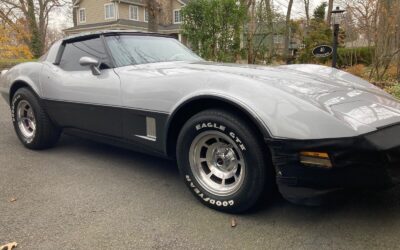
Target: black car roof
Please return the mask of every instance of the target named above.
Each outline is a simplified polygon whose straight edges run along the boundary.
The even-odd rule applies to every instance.
[[[72,35],[65,38],[62,40],[65,42],[73,40],[79,40],[101,35],[111,35],[130,34],[135,35],[152,36],[167,37],[171,37],[168,35],[152,32],[141,31],[133,30],[101,30],[103,31],[98,31],[81,33]]]

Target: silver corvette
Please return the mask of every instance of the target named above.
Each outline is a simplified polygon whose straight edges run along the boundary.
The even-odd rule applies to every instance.
[[[24,146],[31,149],[43,149],[55,145],[61,133],[73,134],[151,154],[176,160],[184,181],[193,194],[204,204],[212,208],[229,212],[242,212],[252,207],[261,199],[270,199],[275,186],[285,198],[293,202],[310,203],[333,191],[351,188],[386,188],[396,183],[400,154],[400,103],[393,97],[367,82],[343,71],[316,65],[298,65],[271,67],[225,64],[206,62],[174,39],[162,35],[136,32],[105,31],[69,37],[55,43],[39,61],[21,64],[0,73],[0,93],[9,104],[16,133]]]

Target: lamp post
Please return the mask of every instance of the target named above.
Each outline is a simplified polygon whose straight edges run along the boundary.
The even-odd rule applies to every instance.
[[[332,67],[337,68],[337,56],[338,42],[340,23],[342,18],[342,14],[346,11],[344,10],[342,10],[338,7],[336,7],[336,9],[331,11],[332,15],[333,31],[333,50]]]

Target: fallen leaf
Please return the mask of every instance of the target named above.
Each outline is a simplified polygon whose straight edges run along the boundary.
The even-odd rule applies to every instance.
[[[17,198],[14,198],[14,197],[10,199],[9,202],[13,202],[17,201]],[[0,250],[1,250],[1,249],[0,248]]]
[[[10,250],[16,247],[17,247],[17,243],[15,242],[11,242],[13,243],[9,243],[5,245],[1,246],[0,245],[0,250]]]
[[[237,219],[233,218],[231,220],[231,227],[236,227],[237,223],[236,224],[236,220]]]

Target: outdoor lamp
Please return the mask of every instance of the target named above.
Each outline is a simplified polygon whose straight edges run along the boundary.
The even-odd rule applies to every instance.
[[[339,26],[343,16],[343,14],[345,11],[346,10],[342,10],[338,7],[337,6],[335,10],[331,11],[332,16],[333,32],[333,42],[332,67],[337,68],[337,56],[338,58],[337,52],[338,44],[339,44],[338,40],[339,34]]]
[[[337,25],[339,25],[341,22],[343,18],[343,13],[346,11],[339,8],[341,7],[337,6],[336,9],[331,11],[332,15],[332,24]]]

